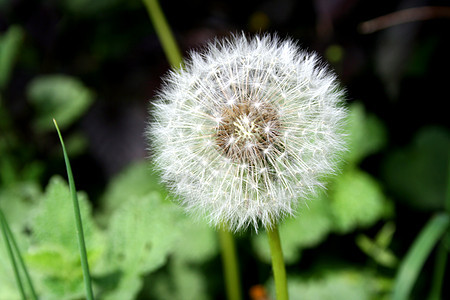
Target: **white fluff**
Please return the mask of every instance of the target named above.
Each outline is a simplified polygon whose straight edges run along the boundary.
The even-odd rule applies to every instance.
[[[192,213],[206,216],[213,226],[224,226],[235,231],[252,226],[257,230],[260,225],[268,228],[279,222],[282,217],[293,214],[299,202],[307,198],[323,185],[321,178],[335,171],[337,160],[344,147],[343,121],[347,111],[342,107],[343,95],[334,75],[319,61],[316,55],[301,50],[294,42],[267,35],[250,38],[243,35],[237,35],[227,39],[213,41],[202,53],[192,53],[182,70],[171,71],[167,76],[152,111],[153,119],[148,131],[155,161],[162,174],[162,179],[179,198],[181,203]]]

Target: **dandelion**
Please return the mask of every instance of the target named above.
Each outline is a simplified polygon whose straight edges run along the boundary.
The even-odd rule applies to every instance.
[[[149,130],[155,161],[162,174],[162,178],[179,198],[184,207],[195,214],[206,216],[212,225],[236,231],[251,227],[258,230],[259,225],[270,229],[284,217],[295,213],[299,203],[312,195],[323,186],[323,179],[327,174],[335,172],[340,152],[344,149],[343,126],[346,110],[342,107],[343,95],[335,76],[321,63],[316,55],[302,50],[292,40],[282,40],[275,36],[266,35],[249,38],[243,35],[236,35],[229,38],[212,42],[200,53],[192,52],[183,69],[170,72],[165,78],[163,87],[159,93],[152,113],[154,118]]]

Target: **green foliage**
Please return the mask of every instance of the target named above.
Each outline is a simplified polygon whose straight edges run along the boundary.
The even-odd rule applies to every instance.
[[[180,207],[166,200],[167,193],[158,182],[157,178],[152,172],[147,163],[142,162],[133,164],[112,180],[102,199],[102,212],[101,219],[107,228],[107,251],[104,255],[100,274],[105,277],[109,274],[119,274],[116,288],[104,294],[105,299],[133,299],[142,287],[142,275],[148,274],[167,264],[167,258],[171,255],[176,263],[169,263],[168,270],[171,276],[159,276],[152,281],[156,290],[161,289],[161,294],[157,293],[154,297],[158,299],[184,299],[171,297],[187,293],[196,294],[200,297],[205,285],[204,278],[198,271],[190,270],[189,264],[200,264],[217,255],[218,248],[214,230],[205,223],[194,223],[190,217],[184,215]],[[192,299],[201,299],[194,296]]]
[[[447,186],[447,178],[449,173],[450,159],[450,136],[448,131],[444,129],[436,127],[429,127],[423,129],[417,133],[411,145],[403,149],[399,149],[389,155],[383,166],[383,173],[389,188],[399,197],[398,199],[406,202],[413,207],[423,210],[434,210],[443,209],[445,205]]]
[[[392,239],[395,230],[395,226],[393,222],[389,222],[383,226],[383,227],[377,235],[374,240],[370,239],[370,238],[363,234],[357,235],[356,242],[362,251],[363,251],[369,256],[376,262],[381,265],[387,267],[395,267],[398,261],[396,257],[388,247]]]
[[[328,203],[326,198],[323,194],[322,196],[307,202],[307,207],[301,208],[298,216],[285,220],[280,226],[279,231],[285,262],[287,264],[295,263],[300,257],[301,249],[312,247],[323,241],[331,230],[332,222],[329,213]],[[268,263],[271,261],[270,250],[267,246],[268,242],[267,234],[262,232],[252,238],[253,246],[260,259]]]
[[[333,300],[340,299],[351,300],[388,299],[382,296],[385,284],[385,279],[376,277],[373,275],[364,271],[350,268],[346,269],[331,271],[320,276],[298,277],[292,277],[288,278],[288,287],[291,300],[318,300]]]
[[[345,160],[347,164],[352,164],[356,165],[362,161],[366,157],[377,152],[385,146],[387,139],[386,129],[380,120],[375,115],[366,114],[362,103],[356,102],[350,107],[350,111],[348,119],[348,125],[346,131],[349,132],[348,143],[348,150]]]
[[[359,170],[349,169],[338,177],[331,187],[330,196],[330,203],[334,227],[333,228],[340,232],[348,232],[360,227],[366,227],[373,224],[381,217],[390,214],[391,207],[388,203],[377,181],[366,173]]]
[[[73,213],[73,206],[68,186],[62,178],[55,176],[50,181],[45,193],[36,209],[32,223],[33,233],[31,238],[33,245],[29,250],[26,256],[26,260],[32,270],[42,278],[42,289],[48,293],[48,297],[52,299],[72,299],[84,295],[83,275],[80,263],[79,251],[77,241],[77,235]],[[95,268],[104,250],[104,237],[94,222],[91,212],[91,208],[85,194],[79,193],[79,200],[89,261],[90,265]]]
[[[51,122],[52,118],[58,119],[59,128],[63,129],[68,127],[88,109],[94,99],[94,93],[79,80],[73,77],[62,75],[43,75],[34,79],[29,85],[27,91],[28,98],[36,113],[34,121],[34,125],[37,131],[42,132],[53,130],[54,126]]]
[[[450,223],[450,215],[442,213],[431,218],[429,222],[424,227],[414,242],[400,266],[397,273],[393,290],[392,299],[395,300],[402,300],[409,299],[413,286],[426,260],[429,256],[431,251],[436,245],[439,240],[443,237],[444,233],[448,232]]]
[[[154,172],[150,164],[143,162],[137,162],[129,166],[114,178],[110,182],[101,200],[101,216],[106,218],[110,216],[112,212],[122,205],[125,199],[129,199],[131,197],[141,197],[147,195],[153,191],[157,191],[165,199],[167,196],[167,192],[159,181],[159,177]]]
[[[11,74],[12,68],[15,62],[18,55],[19,49],[22,43],[24,32],[19,26],[15,25],[16,26],[10,26],[7,31],[0,36],[0,91],[5,88],[9,80]]]

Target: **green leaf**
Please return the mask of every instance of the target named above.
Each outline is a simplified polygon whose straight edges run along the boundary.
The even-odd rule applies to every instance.
[[[80,260],[75,221],[73,214],[73,206],[69,189],[67,184],[60,176],[53,176],[50,181],[32,220],[32,237],[34,244],[26,256],[26,261],[30,263],[30,269],[42,277],[43,288],[48,297],[55,299],[69,299],[74,295],[78,297],[84,295],[83,275]],[[79,192],[78,197],[89,263],[95,271],[104,250],[104,237],[94,222],[91,215],[91,208],[85,194]]]
[[[377,181],[366,173],[356,169],[347,169],[341,176],[337,177],[330,189],[330,207],[334,225],[333,228],[342,233],[348,232],[353,230],[357,227],[366,227],[371,225],[381,218],[391,214],[392,207],[385,197]]]
[[[365,235],[362,234],[357,236],[356,241],[357,244],[360,248],[363,251],[375,261],[379,264],[386,267],[394,267],[397,265],[398,261],[395,255],[388,248],[393,236],[395,230],[395,226],[393,222],[387,222],[383,227],[377,234],[374,240],[371,239]]]
[[[366,113],[362,104],[360,103],[354,103],[350,108],[348,120],[347,131],[349,133],[348,140],[348,147],[349,151],[345,156],[345,161],[350,164],[356,165],[364,158],[378,151],[385,146],[387,140],[385,128],[379,119],[372,115]]]
[[[41,188],[35,183],[31,182],[17,183],[6,188],[0,188],[0,208],[7,213],[8,222],[13,232],[23,232],[26,227],[30,225],[30,219],[34,212],[37,206],[37,201],[42,195]]]
[[[419,131],[409,147],[393,152],[386,160],[383,165],[383,176],[389,188],[395,193],[399,200],[403,201],[416,208],[422,210],[439,210],[444,208],[445,204],[447,184],[450,162],[450,135],[448,131],[442,128],[434,127],[428,127]]]
[[[207,221],[201,222],[196,222],[189,216],[181,215],[179,222],[182,222],[181,229],[181,234],[177,241],[174,251],[174,256],[176,256],[178,260],[191,263],[201,263],[206,261],[218,254],[219,248],[217,238],[217,233],[215,229],[208,225]]]
[[[177,221],[182,217],[181,212],[174,205],[163,202],[160,194],[155,191],[145,196],[139,198],[135,197],[128,198],[119,209],[117,209],[111,218],[108,228],[108,249],[106,257],[106,264],[111,271],[119,269],[126,273],[134,273],[143,274],[154,270],[162,266],[165,262],[169,254],[173,251],[175,243],[180,236],[180,222]]]
[[[450,216],[446,214],[441,214],[433,217],[422,230],[414,242],[400,266],[395,281],[392,298],[394,300],[399,300],[408,299],[414,284],[423,266],[431,251],[449,228],[450,220]]]
[[[150,164],[145,161],[140,161],[130,165],[118,175],[111,180],[104,194],[101,199],[101,222],[105,222],[116,209],[122,205],[124,201],[128,201],[128,199],[135,197],[139,198],[140,197],[145,196],[155,191],[159,193],[163,199],[167,198],[167,192],[163,186],[159,182],[159,178],[153,171]]]
[[[73,77],[64,75],[46,75],[35,78],[29,85],[27,91],[28,98],[36,113],[34,123],[36,130],[41,132],[54,129],[52,122],[52,118],[57,119],[59,127],[63,129],[69,126],[87,110],[94,100],[94,93],[89,89],[79,80]]]
[[[198,269],[193,267],[187,263],[176,259],[169,264],[169,273],[154,278],[153,285],[151,289],[150,288],[151,299],[162,299],[183,300],[188,299],[205,300],[209,299],[205,275]]]
[[[23,40],[24,33],[23,29],[18,26],[14,25],[9,27],[7,31],[2,35],[0,37],[0,90],[3,90],[7,84],[9,80],[10,75],[21,45]]]
[[[372,275],[360,271],[348,269],[336,270],[319,277],[308,278],[296,277],[292,277],[288,278],[288,287],[291,300],[315,300],[320,299],[341,300],[357,300],[382,299],[379,294],[380,286],[380,281]],[[269,284],[269,290],[273,291],[273,284]]]
[[[329,214],[328,204],[325,195],[322,195],[316,199],[313,199],[300,209],[298,216],[286,220],[279,225],[279,230],[285,263],[290,264],[298,260],[300,255],[301,249],[308,247],[312,247],[324,240],[331,228],[331,222]],[[271,258],[267,235],[265,231],[252,237],[252,241],[253,247],[260,259],[267,263],[271,263]]]

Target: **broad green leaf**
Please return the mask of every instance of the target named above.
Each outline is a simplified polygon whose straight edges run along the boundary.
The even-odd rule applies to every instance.
[[[7,31],[0,36],[0,90],[3,90],[7,84],[14,64],[20,47],[23,39],[24,33],[23,29],[18,26],[14,25],[9,27]]]
[[[174,251],[174,255],[178,260],[191,263],[201,263],[206,261],[217,255],[219,250],[218,246],[217,233],[207,222],[194,221],[190,216],[182,215],[180,221],[184,220],[181,229],[181,235],[177,241]]]
[[[28,182],[18,183],[5,188],[0,188],[0,206],[7,215],[6,217],[10,226],[13,231],[22,232],[29,225],[31,216],[32,216],[37,205],[38,198],[41,197],[41,189],[36,183]]]
[[[54,117],[58,122],[59,127],[62,129],[66,128],[70,125],[85,112],[92,103],[94,99],[94,93],[79,80],[73,77],[65,75],[44,75],[34,79],[29,85],[27,91],[28,98],[36,113],[34,124],[37,131],[42,131],[54,130],[54,126],[51,121]]]
[[[154,270],[162,266],[165,262],[169,254],[173,252],[176,241],[180,238],[181,226],[182,222],[178,221],[182,216],[181,211],[172,204],[163,202],[159,193],[153,192],[146,196],[140,197],[132,197],[127,199],[120,208],[116,210],[111,218],[108,228],[108,250],[105,257],[107,266],[110,272],[118,269],[125,273],[132,273],[143,274]]]
[[[101,200],[101,208],[102,212],[101,221],[106,223],[106,220],[114,210],[121,206],[125,202],[134,197],[140,197],[145,196],[154,191],[159,192],[164,199],[167,197],[167,192],[159,182],[159,178],[154,174],[150,164],[144,161],[140,161],[132,164],[111,180]]]
[[[288,287],[291,300],[347,300],[384,299],[379,292],[380,290],[382,281],[366,272],[348,269],[330,271],[326,275],[305,278],[301,277],[292,277],[288,278]],[[269,290],[273,292],[273,282],[269,286]]]
[[[356,165],[365,157],[378,151],[386,144],[387,137],[386,136],[386,130],[380,120],[374,116],[366,113],[362,104],[360,103],[353,103],[350,109],[347,126],[347,132],[349,133],[347,146],[349,150],[345,156],[345,160],[347,163]]]
[[[114,288],[112,291],[109,291],[102,295],[101,299],[106,300],[131,300],[136,299],[136,296],[142,288],[143,284],[141,276],[137,273],[126,273],[120,280],[118,284]]]
[[[32,234],[33,246],[24,257],[29,264],[31,272],[40,275],[43,293],[50,299],[71,299],[84,295],[83,277],[80,260],[72,201],[67,183],[60,176],[53,176],[50,181],[35,213],[32,223]],[[90,205],[85,194],[79,193],[79,200],[88,257],[91,268],[95,270],[98,265],[99,260],[104,250],[104,237],[97,227],[92,218]]]
[[[358,227],[366,227],[371,225],[381,218],[386,216],[392,211],[392,207],[385,197],[378,182],[366,173],[356,169],[347,169],[344,173],[339,176],[331,186],[329,195],[330,199],[330,205],[334,229],[342,233],[351,231]]]
[[[201,271],[200,269],[193,267],[189,264],[180,260],[175,259],[169,263],[169,273],[154,278],[153,284],[150,290],[151,299],[166,300],[164,299],[181,300],[189,299],[204,300],[209,299],[205,275]]]
[[[425,210],[436,210],[443,209],[445,203],[448,174],[448,170],[450,163],[450,136],[449,131],[442,128],[434,127],[430,127],[422,129],[418,132],[411,145],[403,149],[393,152],[386,160],[383,166],[383,175],[387,185],[399,199],[418,209]]]
[[[279,230],[285,262],[288,264],[293,263],[299,259],[300,253],[302,248],[313,247],[323,240],[329,232],[331,227],[331,223],[329,213],[327,206],[328,205],[325,195],[319,197],[307,202],[307,207],[306,205],[300,209],[297,216],[286,220],[279,225]],[[253,236],[252,240],[253,248],[261,259],[267,263],[271,262],[270,252],[267,235],[264,231],[259,234]]]

